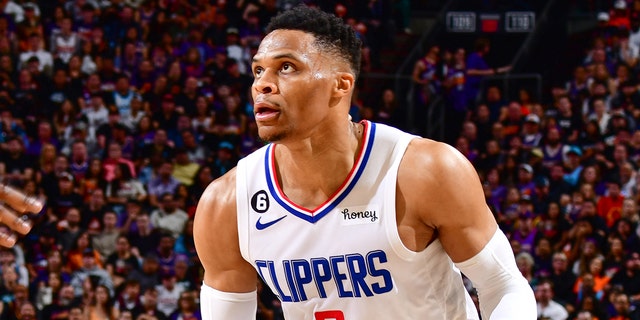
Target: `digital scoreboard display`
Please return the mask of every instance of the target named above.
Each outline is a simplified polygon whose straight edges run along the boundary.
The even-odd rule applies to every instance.
[[[524,33],[533,31],[535,27],[535,12],[529,11],[512,11],[501,13],[494,13],[486,12],[478,13],[471,11],[451,11],[446,14],[446,28],[448,32],[459,33],[473,33],[477,32],[486,33],[504,32],[511,33]]]
[[[535,24],[535,12],[505,12],[505,32],[530,32],[534,30]]]
[[[446,18],[447,30],[450,32],[476,32],[476,14],[473,12],[448,12]]]

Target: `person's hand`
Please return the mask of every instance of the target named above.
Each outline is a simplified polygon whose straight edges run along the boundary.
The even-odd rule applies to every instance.
[[[27,234],[32,229],[32,224],[28,221],[18,216],[17,214],[29,212],[34,213],[38,213],[43,209],[43,204],[34,198],[27,195],[22,192],[17,190],[2,183],[0,183],[0,222],[10,228],[10,230],[23,234]],[[6,247],[12,247],[16,242],[17,238],[15,234],[11,233],[8,234],[0,233],[0,245]]]

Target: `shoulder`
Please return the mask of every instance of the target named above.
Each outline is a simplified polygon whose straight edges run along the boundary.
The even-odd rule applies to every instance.
[[[197,223],[200,222],[210,223],[221,219],[225,219],[231,215],[226,213],[233,213],[235,218],[236,198],[235,186],[236,178],[236,167],[224,175],[210,183],[205,190],[198,202],[195,218]]]
[[[447,144],[424,138],[416,138],[409,143],[400,167],[400,173],[408,173],[416,171],[406,178],[414,177],[414,179],[439,181],[443,178],[448,178],[452,175],[469,174],[477,175],[475,170],[471,164],[458,150]]]
[[[416,210],[429,225],[437,227],[442,223],[449,222],[451,211],[461,215],[465,212],[470,212],[469,206],[479,206],[485,204],[484,195],[478,175],[474,167],[458,150],[447,144],[427,139],[419,138],[412,140],[407,149],[400,165],[398,173],[398,187],[402,195],[409,204],[414,203]],[[429,206],[423,206],[426,202]]]

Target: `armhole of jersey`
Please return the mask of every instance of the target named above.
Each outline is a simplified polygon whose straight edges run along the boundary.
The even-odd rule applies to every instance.
[[[237,211],[236,213],[239,242],[239,246],[242,257],[247,261],[250,261],[248,248],[249,246],[248,209],[247,186],[246,160],[243,159],[238,162],[236,170],[236,203]]]
[[[386,186],[389,190],[385,194],[385,212],[392,212],[393,214],[389,215],[389,219],[385,219],[386,223],[385,228],[387,233],[387,237],[393,249],[400,258],[407,260],[411,260],[419,253],[409,250],[402,242],[398,232],[396,216],[396,206],[397,180],[399,167],[409,144],[417,136],[407,135],[397,141],[393,149],[392,154],[393,162],[388,171],[390,175],[386,178],[391,181],[386,182]]]

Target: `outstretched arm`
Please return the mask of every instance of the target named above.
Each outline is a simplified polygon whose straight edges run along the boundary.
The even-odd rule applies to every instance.
[[[476,171],[463,155],[448,145],[424,139],[415,139],[410,145],[405,155],[399,174],[400,190],[405,198],[408,212],[416,212],[425,228],[434,230],[447,253],[459,269],[471,280],[478,291],[481,312],[483,319],[536,319],[536,307],[533,293],[527,282],[518,270],[508,240],[498,228],[495,220],[486,203],[483,190]]]
[[[257,282],[256,270],[241,256],[239,244],[236,210],[235,169],[209,185],[198,202],[194,224],[194,238],[197,252],[204,268],[204,282],[202,286],[200,300],[203,320],[226,319],[255,319],[257,304],[256,286]]]

